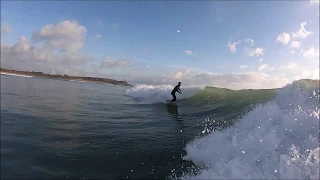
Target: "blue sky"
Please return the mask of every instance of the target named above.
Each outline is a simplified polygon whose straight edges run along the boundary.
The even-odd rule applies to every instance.
[[[152,81],[146,81],[151,77],[160,79],[162,83],[173,83],[178,80],[191,79],[197,75],[208,75],[202,84],[215,85],[210,79],[218,78],[213,75],[227,75],[241,73],[267,76],[271,79],[286,82],[293,80],[293,76],[297,78],[305,77],[314,78],[319,66],[319,1],[288,1],[284,2],[274,1],[202,1],[198,2],[190,1],[160,1],[156,2],[148,1],[123,1],[119,2],[109,1],[63,1],[49,2],[43,1],[19,2],[1,1],[1,43],[7,46],[13,46],[19,43],[19,37],[24,36],[30,46],[39,47],[37,55],[48,51],[47,45],[45,52],[40,48],[45,44],[51,44],[51,54],[45,54],[41,61],[34,53],[30,63],[25,59],[19,60],[15,54],[15,61],[7,64],[3,56],[1,62],[3,66],[19,69],[23,68],[21,62],[28,64],[34,63],[33,67],[49,73],[56,72],[63,72],[76,75],[95,75],[125,79],[129,81],[148,84],[157,83]],[[81,61],[77,64],[66,62],[75,52],[81,60],[85,56],[90,56],[90,61]],[[58,50],[62,48],[67,49],[67,45],[74,46],[77,42],[81,47],[72,52],[65,52],[61,54]],[[47,24],[52,24],[52,31],[50,35],[40,33]],[[65,21],[74,22],[70,27],[66,25],[60,31],[57,26]],[[76,30],[85,28],[85,35],[76,35],[68,30]],[[54,58],[61,59],[62,55],[66,56],[63,60],[55,62]],[[38,43],[35,42],[34,33],[38,33]],[[10,58],[14,52],[7,52],[6,58]],[[303,73],[299,64],[306,65]],[[282,38],[278,37],[283,33],[288,34]],[[195,79],[188,84],[195,84]],[[292,72],[299,67],[300,71]],[[27,70],[33,68],[25,66]],[[228,43],[236,46],[228,46]],[[101,67],[105,60],[105,66]]]

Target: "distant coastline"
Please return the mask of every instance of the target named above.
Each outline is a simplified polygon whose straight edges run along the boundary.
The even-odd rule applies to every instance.
[[[85,82],[89,82],[107,84],[117,85],[128,86],[133,86],[124,81],[120,81],[112,79],[103,78],[95,77],[80,77],[76,76],[60,75],[59,74],[57,75],[46,74],[42,72],[37,72],[31,71],[33,72],[25,71],[21,71],[8,69],[0,68],[0,70],[1,74],[12,75],[18,75],[28,77],[38,77],[54,79],[65,80],[74,81]]]

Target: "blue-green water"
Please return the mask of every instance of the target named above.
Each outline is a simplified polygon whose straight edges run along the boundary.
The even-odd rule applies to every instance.
[[[20,77],[1,75],[1,179],[105,179],[140,179],[191,178],[205,179],[220,178],[269,178],[273,179],[286,178],[319,178],[319,159],[312,156],[319,154],[319,138],[318,134],[319,120],[319,87],[307,82],[308,90],[301,90],[290,86],[277,90],[256,90],[234,91],[224,89],[188,87],[182,89],[183,96],[177,95],[177,112],[174,106],[167,106],[164,102],[170,98],[170,86],[145,86],[127,87],[55,80],[27,77]],[[294,167],[286,165],[288,161],[293,162],[290,154],[298,152],[291,149],[294,144],[301,156],[296,158]]]
[[[192,120],[182,116],[171,116],[167,111],[166,106],[137,105],[130,97],[123,96],[127,87],[52,80],[37,78],[26,78],[10,76],[1,76],[1,177],[14,179],[27,178],[65,178],[69,177],[80,178],[105,178],[109,179],[125,177],[140,177],[144,178],[155,177],[164,177],[170,173],[172,168],[177,168],[182,161],[180,157],[186,142],[192,137],[188,131],[180,131],[190,128],[193,124]]]

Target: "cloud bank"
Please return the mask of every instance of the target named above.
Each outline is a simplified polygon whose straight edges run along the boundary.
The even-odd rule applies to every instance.
[[[175,68],[175,71],[161,74],[154,73],[146,75],[136,65],[132,64],[130,59],[120,59],[108,58],[100,60],[92,56],[81,53],[81,51],[84,47],[88,31],[86,27],[80,24],[77,21],[67,20],[52,24],[47,24],[32,33],[31,39],[27,39],[25,36],[21,36],[15,44],[1,44],[1,66],[5,68],[32,71],[41,71],[45,73],[52,73],[74,75],[104,77],[125,80],[132,84],[176,84],[179,80],[186,86],[190,85],[201,86],[205,85],[229,88],[234,89],[276,88],[281,87],[297,78],[317,78],[319,75],[319,68],[315,68],[315,63],[311,64],[307,62],[294,62],[277,66],[270,63],[266,64],[261,56],[265,54],[264,47],[253,47],[255,43],[253,39],[249,38],[235,42],[229,41],[227,45],[231,53],[236,53],[238,45],[242,42],[252,48],[244,47],[245,54],[250,57],[260,57],[254,61],[258,64],[255,66],[245,64],[234,66],[242,71],[248,70],[248,72],[238,73],[221,74],[204,72],[190,68]],[[306,58],[312,60],[319,57],[319,48],[302,49],[299,54],[298,48],[302,47],[300,40],[292,40],[290,34],[286,33],[281,33],[276,40],[289,47],[294,48],[296,53]],[[302,23],[300,29],[291,35],[293,39],[301,39],[311,35],[309,31],[305,30],[305,23]],[[191,56],[195,54],[192,50],[185,50],[184,53]],[[122,74],[112,73],[118,69],[124,69]],[[101,34],[96,34],[95,38],[101,38]],[[148,49],[143,49],[147,52],[152,52]],[[249,71],[254,68],[256,72]],[[151,67],[143,65],[148,69]]]
[[[62,52],[70,52],[74,53],[80,50],[84,45],[84,40],[87,34],[87,29],[83,26],[79,25],[77,21],[64,20],[66,21],[62,21],[55,25],[51,24],[45,25],[40,31],[32,33],[32,41],[36,43],[39,42],[44,42],[46,47],[60,50]]]
[[[83,47],[87,31],[85,27],[80,25],[75,21],[66,20],[58,23],[56,25],[50,24],[43,26],[39,31],[35,31],[32,35],[31,40],[28,40],[25,36],[21,36],[18,41],[18,42],[12,45],[1,45],[1,67],[12,69],[34,71],[41,71],[46,73],[50,73],[53,71],[59,73],[65,73],[66,69],[69,69],[68,73],[81,74],[80,70],[87,64],[94,60],[93,56],[82,54],[78,51]],[[70,69],[76,69],[77,66],[79,70],[70,71]]]

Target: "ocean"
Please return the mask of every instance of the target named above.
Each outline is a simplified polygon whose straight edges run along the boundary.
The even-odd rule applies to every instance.
[[[235,90],[211,87],[181,87],[182,94],[177,94],[177,105],[165,103],[172,98],[170,92],[173,86],[167,85],[152,86],[148,85],[137,85],[133,87],[118,86],[30,77],[20,77],[1,74],[1,179],[319,179],[319,80],[304,80],[296,81],[278,89],[244,90]]]

